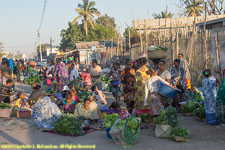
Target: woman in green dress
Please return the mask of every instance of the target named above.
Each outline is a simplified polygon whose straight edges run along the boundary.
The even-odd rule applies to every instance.
[[[216,116],[217,122],[221,123],[225,123],[225,116],[224,118],[225,114],[225,77],[222,82],[221,82],[217,92],[216,105]]]

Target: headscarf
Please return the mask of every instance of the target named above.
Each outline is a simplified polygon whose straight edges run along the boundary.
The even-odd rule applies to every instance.
[[[30,64],[31,66],[35,66],[37,64],[33,61],[31,61]]]
[[[2,58],[2,64],[7,64],[9,61],[7,58]]]

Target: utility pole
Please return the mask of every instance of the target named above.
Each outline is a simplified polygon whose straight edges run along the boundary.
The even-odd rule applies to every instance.
[[[52,55],[52,41],[53,43],[51,36],[50,39],[50,43],[51,53]]]
[[[40,36],[40,30],[38,30],[38,37],[39,45],[40,57],[41,63],[42,61],[42,50]]]

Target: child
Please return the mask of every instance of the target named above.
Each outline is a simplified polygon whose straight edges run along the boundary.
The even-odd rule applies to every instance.
[[[198,89],[195,85],[192,90],[193,92],[193,97],[192,97],[195,101],[199,102],[203,102],[204,101],[204,97],[202,92],[198,90]]]
[[[29,104],[25,101],[25,97],[23,92],[19,92],[17,95],[17,99],[18,98],[15,104],[15,106],[17,106],[19,108],[29,108]]]
[[[98,90],[98,87],[94,85],[95,86],[92,86],[91,90],[92,88],[92,96],[95,96],[96,97],[96,101],[95,101],[98,105],[100,108],[105,107],[107,105],[107,101],[105,99],[105,95],[101,92],[103,91]]]
[[[107,113],[107,114],[111,114],[115,113],[120,114],[121,109],[120,106],[119,102],[117,101],[116,101],[112,102],[112,103],[109,107],[109,109]]]
[[[161,95],[157,92],[159,92],[160,82],[160,80],[164,82],[166,82],[167,81],[163,81],[163,79],[157,75],[157,70],[153,68],[149,69],[149,71],[151,75],[151,79],[150,77],[146,82],[145,87],[145,93],[144,106],[151,105],[153,115],[158,115],[160,114],[160,110],[163,110],[164,108],[163,104],[161,102]],[[148,104],[147,100],[148,98],[148,94],[150,93],[151,100],[151,104]]]
[[[72,89],[70,89],[70,91],[72,95],[72,101],[73,99],[76,103],[80,103],[80,99],[79,98],[76,94],[77,94],[76,90]]]
[[[81,77],[84,87],[84,88],[88,89],[91,85],[91,77],[89,73],[87,73],[86,69],[83,69],[83,72],[81,73]]]
[[[75,109],[75,106],[76,102],[72,99],[72,95],[71,92],[67,92],[64,101],[63,99],[64,111],[66,113],[73,113]]]

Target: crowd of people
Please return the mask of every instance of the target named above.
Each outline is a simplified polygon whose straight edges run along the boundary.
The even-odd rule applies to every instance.
[[[191,76],[188,63],[184,58],[183,54],[179,54],[178,58],[174,60],[174,64],[170,71],[167,67],[165,60],[154,60],[152,67],[146,56],[142,55],[138,60],[134,61],[127,59],[124,67],[118,62],[113,63],[110,67],[108,74],[111,80],[112,94],[116,100],[109,106],[104,95],[101,80],[102,75],[104,74],[101,67],[96,60],[92,60],[92,67],[81,69],[78,59],[69,60],[63,61],[58,58],[56,62],[52,61],[48,62],[47,66],[37,67],[34,61],[27,63],[23,61],[15,61],[4,58],[1,65],[1,83],[2,83],[0,100],[6,103],[11,103],[15,106],[29,108],[33,109],[34,118],[39,126],[49,127],[51,120],[44,122],[38,122],[38,118],[43,116],[39,112],[46,112],[45,107],[50,108],[52,114],[61,112],[74,114],[79,118],[83,118],[93,120],[104,118],[103,112],[111,113],[114,112],[119,113],[124,112],[120,107],[122,95],[126,106],[126,112],[131,115],[136,114],[139,118],[143,114],[148,114],[149,126],[152,116],[157,116],[168,104],[165,100],[172,102],[172,105],[180,112],[180,102],[184,101],[188,92],[192,92],[195,87],[191,89]],[[223,115],[221,111],[217,111],[219,104],[225,103],[224,94],[220,93],[225,93],[224,88],[224,80],[218,90],[217,79],[211,74],[211,70],[207,69],[202,72],[205,79],[202,80],[202,89],[205,105],[206,115],[215,118],[206,122],[209,124],[218,124],[218,114],[221,120]],[[24,93],[20,92],[17,94],[16,101],[13,103],[13,94],[15,90],[14,86],[16,82],[26,83],[32,86],[32,92],[26,102]],[[169,98],[160,94],[160,87],[161,82],[181,92],[173,99]],[[82,94],[87,96],[81,100]],[[219,99],[216,99],[217,95],[217,90],[219,95]],[[42,104],[36,105],[37,101]],[[47,102],[45,102],[43,97]]]

